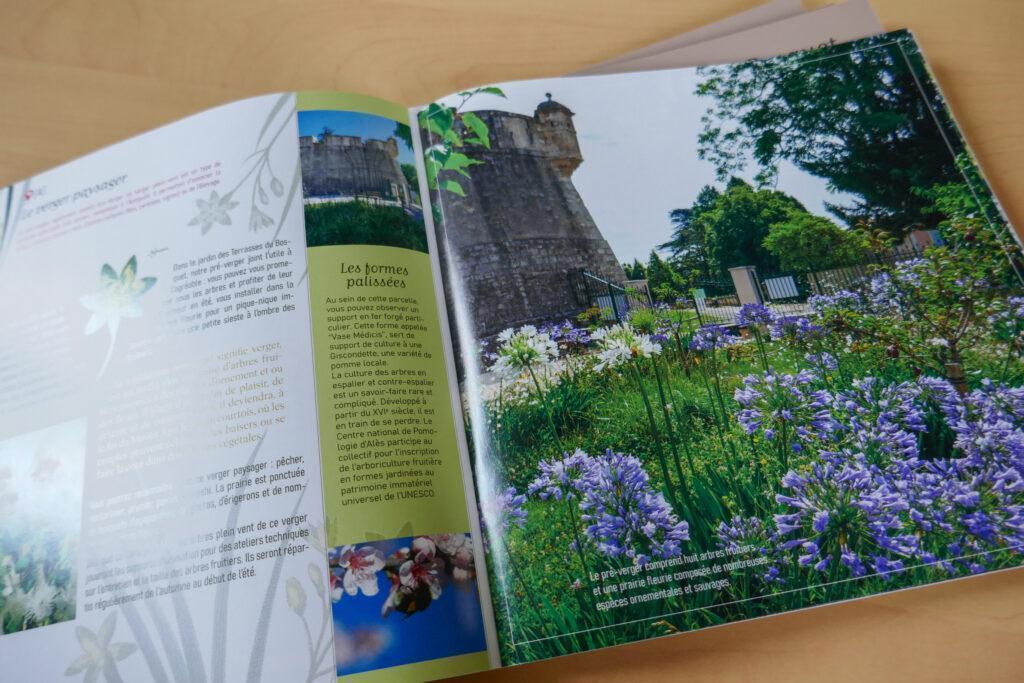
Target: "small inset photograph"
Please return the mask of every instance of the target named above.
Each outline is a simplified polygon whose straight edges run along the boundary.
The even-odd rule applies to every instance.
[[[455,533],[383,540],[332,548],[328,552],[337,672],[339,676],[482,651],[486,649],[479,597],[475,581],[475,567],[472,540],[469,533]]]
[[[298,118],[305,221],[308,247],[339,245],[374,245],[399,247],[427,253],[427,241],[416,175],[410,126],[385,117],[353,112],[316,110],[299,112]]]
[[[80,533],[84,462],[86,447],[86,421],[82,419],[60,424],[0,441],[0,593],[0,634],[7,634],[71,620],[75,615],[77,549]]]

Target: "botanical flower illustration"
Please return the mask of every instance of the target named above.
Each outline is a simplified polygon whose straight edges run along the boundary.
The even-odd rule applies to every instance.
[[[288,103],[293,101],[291,93],[281,94],[270,110],[256,139],[254,151],[242,161],[244,172],[235,184],[221,195],[217,190],[212,190],[208,198],[195,200],[198,212],[188,223],[189,227],[200,226],[200,234],[205,235],[216,225],[228,226],[233,224],[231,213],[240,203],[234,199],[236,193],[248,193],[249,217],[248,223],[250,230],[257,231],[281,224],[268,211],[271,204],[271,196],[279,199],[285,197],[285,185],[273,169],[272,156],[276,145],[292,120],[295,108],[285,109]],[[296,166],[288,198],[284,200],[282,213],[286,212],[292,198],[300,186],[300,169]],[[243,189],[251,180],[251,188]]]
[[[301,615],[305,610],[307,602],[307,596],[300,582],[294,577],[289,577],[286,581],[286,599],[289,606],[297,615]]]
[[[84,672],[84,683],[92,683],[99,680],[101,676],[109,683],[122,680],[117,670],[117,662],[123,660],[135,652],[137,648],[135,644],[120,642],[111,642],[116,626],[117,611],[110,611],[96,632],[83,625],[76,626],[75,632],[83,652],[65,671],[65,676],[72,676]]]
[[[201,225],[201,234],[206,234],[214,224],[231,225],[230,211],[238,205],[238,201],[233,201],[231,192],[221,196],[215,190],[210,193],[209,199],[197,199],[196,204],[199,209],[199,214],[189,221],[188,226]]]
[[[158,282],[156,277],[137,277],[137,259],[133,254],[122,268],[119,275],[109,263],[102,266],[100,276],[100,289],[94,293],[83,296],[79,302],[92,313],[83,333],[90,336],[106,326],[110,336],[109,348],[98,374],[102,375],[111,359],[121,320],[125,318],[138,318],[144,313],[138,300]]]

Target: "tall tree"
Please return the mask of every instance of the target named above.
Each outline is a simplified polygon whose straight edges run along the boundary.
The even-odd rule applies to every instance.
[[[639,261],[639,259],[634,259],[633,263],[623,263],[622,266],[627,279],[634,280],[646,279],[646,270],[644,264]]]
[[[656,300],[671,303],[686,292],[686,284],[678,272],[668,263],[659,256],[656,251],[652,250],[646,267],[646,276],[651,294]]]
[[[701,189],[691,207],[674,209],[668,214],[673,227],[671,240],[659,245],[659,248],[669,250],[674,265],[679,272],[692,281],[701,278],[709,278],[711,274],[705,242],[704,227],[697,219],[704,213],[713,208],[720,194],[718,190],[709,185]]]
[[[780,267],[785,271],[808,272],[841,267],[864,260],[867,256],[866,247],[858,235],[850,230],[844,230],[829,219],[808,213],[794,213],[786,220],[772,225],[763,243],[764,248],[778,259]]]
[[[782,160],[788,160],[806,172],[827,179],[830,188],[857,196],[853,206],[830,206],[830,210],[847,223],[868,222],[897,236],[915,228],[934,228],[942,218],[917,190],[958,180],[950,143],[957,150],[963,144],[909,34],[860,40],[852,51],[849,45],[831,45],[778,58],[702,69],[697,94],[711,99],[700,138],[700,156],[715,163],[722,178],[740,170],[751,157],[760,166],[757,183],[767,183],[774,177]]]
[[[752,265],[763,271],[773,271],[779,268],[778,259],[762,245],[774,224],[790,220],[794,214],[806,214],[804,207],[794,198],[782,192],[764,189],[757,190],[741,179],[732,177],[725,191],[718,196],[710,209],[703,211],[695,221],[698,229],[704,234],[707,257],[712,273],[718,276],[726,276],[729,268],[744,265]]]

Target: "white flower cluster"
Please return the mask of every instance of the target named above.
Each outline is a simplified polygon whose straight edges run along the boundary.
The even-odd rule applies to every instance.
[[[516,330],[509,327],[498,336],[499,347],[497,351],[497,359],[490,370],[504,380],[514,380],[523,372],[529,370],[536,371],[551,364],[559,358],[558,346],[547,333],[538,331],[536,327],[531,325],[525,325]]]
[[[596,371],[601,371],[621,365],[634,358],[645,358],[661,353],[661,345],[652,340],[650,335],[638,333],[627,323],[623,323],[599,329],[592,333],[591,338],[596,342],[598,349]]]

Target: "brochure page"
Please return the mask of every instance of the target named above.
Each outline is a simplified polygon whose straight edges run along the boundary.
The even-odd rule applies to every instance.
[[[87,681],[323,680],[333,675],[320,476],[316,431],[307,291],[302,282],[306,264],[293,94],[254,98],[209,111],[104,150],[16,184],[5,199],[0,267],[0,551],[0,667],[11,680]]]
[[[349,680],[426,680],[482,670],[489,666],[481,595],[477,588],[478,545],[474,542],[465,473],[458,443],[455,413],[459,408],[449,375],[450,355],[444,348],[440,311],[407,110],[373,98],[332,93],[299,92],[298,123],[321,452],[337,674]]]
[[[761,61],[693,69],[505,83],[466,91],[432,104],[418,115],[426,168],[455,339],[503,663],[513,664],[1018,566],[1022,539],[1022,292],[1020,247],[975,164],[911,34],[900,32]]]

